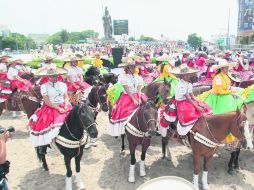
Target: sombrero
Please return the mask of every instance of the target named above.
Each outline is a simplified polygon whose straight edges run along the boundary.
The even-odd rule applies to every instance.
[[[122,59],[122,63],[117,66],[120,68],[122,68],[132,66],[138,67],[139,66],[143,66],[146,64],[137,60],[135,61],[133,58],[129,57],[123,57]]]
[[[164,54],[161,56],[156,58],[156,61],[160,61],[164,62],[165,61],[169,62],[170,61],[170,57],[166,54]]]
[[[215,57],[211,55],[208,55],[208,60],[207,58],[205,64],[208,65],[217,63],[217,61]]]
[[[241,82],[241,80],[240,75],[229,71],[227,75],[228,75],[229,78],[235,82],[239,82],[237,83]]]
[[[77,58],[77,60],[83,60],[84,54],[82,51],[79,51],[75,52],[75,54]]]
[[[43,61],[48,61],[52,60],[56,58],[56,57],[57,56],[47,55],[43,58],[42,57]]]
[[[55,64],[51,64],[49,65],[44,69],[36,70],[38,71],[34,73],[34,75],[39,76],[53,76],[66,74],[68,72],[65,69],[61,68],[57,68]]]
[[[180,66],[175,68],[170,71],[172,74],[178,75],[193,74],[199,72],[199,71],[198,69],[194,69],[187,66],[189,65],[185,64],[181,64]]]
[[[20,58],[11,58],[8,63],[10,64],[14,63],[23,64],[27,64]]]
[[[177,190],[197,190],[192,183],[183,178],[175,176],[164,176],[156,178],[155,178],[146,182],[136,189],[139,190],[156,190],[154,189],[160,190],[164,189]]]
[[[0,58],[0,60],[4,58],[12,58],[12,56],[8,55],[1,55]]]
[[[183,53],[181,54],[186,55],[190,55],[190,52],[188,51],[183,51]]]
[[[249,63],[248,59],[243,59],[243,61],[240,61],[240,63],[244,70],[248,70],[249,68]]]
[[[199,52],[198,53],[198,57],[203,56],[201,57],[207,58],[207,56],[206,52],[202,51],[201,51]]]
[[[233,67],[237,64],[236,63],[228,62],[228,61],[224,59],[220,59],[219,58],[218,63],[217,65],[213,65],[212,68],[216,70],[217,69],[219,69],[225,67]]]

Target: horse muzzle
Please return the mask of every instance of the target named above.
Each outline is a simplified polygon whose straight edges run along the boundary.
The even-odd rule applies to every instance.
[[[156,136],[156,131],[152,130],[148,131],[148,133],[149,137],[153,137]]]

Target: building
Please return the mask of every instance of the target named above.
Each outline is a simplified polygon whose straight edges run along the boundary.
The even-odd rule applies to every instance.
[[[8,26],[6,25],[1,25],[0,23],[0,36],[8,36],[10,34],[10,30]]]
[[[48,34],[28,34],[28,37],[32,38],[35,42],[37,45],[42,45],[46,43],[47,39],[49,36]]]

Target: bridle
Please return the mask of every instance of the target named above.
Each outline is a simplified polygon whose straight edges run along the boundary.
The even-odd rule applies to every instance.
[[[89,101],[89,105],[93,111],[99,112],[104,105],[108,106],[107,105],[107,101],[103,102],[102,102],[100,97],[104,97],[104,95],[99,94],[99,90],[100,91],[102,87],[99,86],[98,89],[95,90],[95,96],[96,94],[95,99],[97,102],[97,104],[98,102],[100,107],[101,108],[97,109],[97,106],[92,104],[90,100]],[[90,94],[89,99],[91,96]],[[106,94],[105,95],[106,97]]]

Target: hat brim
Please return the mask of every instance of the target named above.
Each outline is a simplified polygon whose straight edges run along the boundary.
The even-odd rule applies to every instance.
[[[138,65],[134,63],[122,63],[118,65],[119,68],[130,67],[130,66],[134,66],[134,67]]]
[[[244,70],[248,70],[249,68],[249,63],[248,63],[244,65],[241,61],[240,64],[243,68]]]
[[[199,72],[199,70],[197,69],[188,69],[190,70],[186,72],[182,72],[181,73],[180,68],[177,68],[173,69],[169,72],[175,75],[186,75],[195,74]]]
[[[232,73],[228,72],[230,73],[227,74],[229,78],[235,82],[239,82],[237,83],[241,82],[241,79],[233,76]]]
[[[57,72],[52,74],[48,74],[47,71],[46,67],[45,69],[42,69],[34,73],[35,76],[54,76],[63,75],[67,74],[67,71],[65,69],[61,68],[56,68]]]
[[[221,68],[228,67],[232,67],[236,66],[236,63],[222,63],[224,64],[217,65],[213,65],[212,68],[216,70]]]

